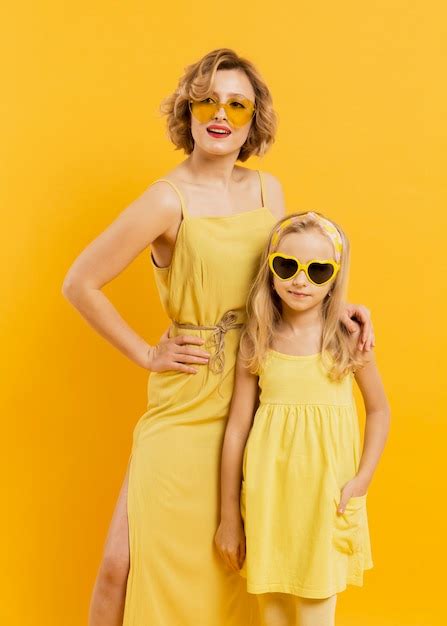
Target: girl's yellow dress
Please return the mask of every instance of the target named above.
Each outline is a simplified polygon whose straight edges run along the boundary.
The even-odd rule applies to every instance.
[[[265,193],[261,186],[263,199],[261,208],[227,217],[190,218],[181,194],[183,217],[170,266],[162,269],[153,264],[158,289],[164,309],[172,322],[171,335],[194,334],[205,338],[212,355],[209,365],[200,365],[198,374],[186,374],[178,371],[154,372],[149,375],[147,409],[135,426],[129,464],[128,508],[130,559],[123,626],[260,626],[256,598],[246,592],[245,582],[237,573],[226,569],[215,548],[214,537],[220,518],[220,466],[221,450],[233,387],[235,361],[248,292],[269,232],[276,220],[265,204]]]
[[[330,381],[319,355],[295,356],[269,350],[259,375],[260,401],[244,452],[241,509],[246,535],[246,558],[240,573],[247,580],[247,589],[249,593],[282,592],[309,598],[325,598],[344,590],[348,584],[363,586],[363,571],[373,567],[365,495],[351,498],[343,514],[336,514],[342,486],[356,475],[361,455],[359,425],[352,390],[352,374],[337,382]]]

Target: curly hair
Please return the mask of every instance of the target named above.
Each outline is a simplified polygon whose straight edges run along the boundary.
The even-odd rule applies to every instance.
[[[216,72],[222,70],[239,69],[245,73],[252,84],[255,94],[255,113],[248,136],[239,153],[238,159],[243,162],[253,155],[262,156],[268,149],[274,141],[277,124],[277,118],[273,109],[272,98],[268,88],[255,67],[251,62],[239,56],[232,49],[222,48],[208,53],[197,62],[188,66],[179,81],[176,90],[161,103],[161,112],[167,116],[167,128],[169,137],[177,149],[183,149],[186,154],[191,154],[194,147],[194,142],[191,131],[191,121],[189,103],[191,99],[200,100],[210,96]]]

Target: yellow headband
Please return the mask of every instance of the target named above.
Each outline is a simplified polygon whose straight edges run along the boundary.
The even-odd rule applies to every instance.
[[[329,236],[333,244],[338,262],[342,251],[342,240],[339,232],[335,226],[327,219],[313,212],[309,212],[305,214],[314,217]],[[293,221],[302,219],[302,215],[289,218],[280,223],[272,237],[271,245],[276,245],[279,238],[279,233],[285,228],[290,225]]]

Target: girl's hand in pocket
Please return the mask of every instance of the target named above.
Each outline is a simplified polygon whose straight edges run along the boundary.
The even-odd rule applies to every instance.
[[[245,558],[245,536],[241,519],[235,519],[230,522],[221,522],[215,535],[214,541],[220,556],[226,565],[233,571],[238,572],[242,566]]]
[[[337,513],[343,513],[350,499],[350,498],[364,496],[367,492],[367,485],[362,481],[356,477],[347,482],[341,491],[339,503],[337,509]]]

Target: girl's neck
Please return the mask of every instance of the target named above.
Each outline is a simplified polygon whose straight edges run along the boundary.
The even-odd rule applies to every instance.
[[[281,320],[278,330],[283,336],[286,335],[291,337],[302,337],[306,335],[321,337],[323,328],[323,319],[321,307],[312,308],[304,311],[298,311],[291,309],[283,304]]]
[[[190,156],[183,162],[182,167],[189,175],[193,182],[208,185],[219,188],[223,190],[229,187],[234,171],[239,151],[231,153],[227,155],[212,155],[205,152],[196,146]]]

